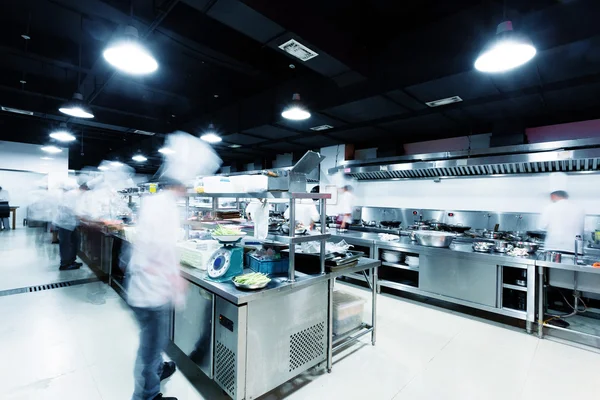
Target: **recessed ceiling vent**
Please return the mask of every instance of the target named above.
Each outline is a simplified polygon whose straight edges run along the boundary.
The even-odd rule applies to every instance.
[[[330,129],[334,128],[333,127],[333,126],[325,124],[317,126],[309,128],[314,131],[322,131]]]
[[[136,134],[149,136],[153,136],[157,133],[147,131],[139,130],[135,129],[134,132]]]
[[[424,103],[430,107],[437,107],[454,103],[460,102],[464,101],[458,96],[452,96],[454,97],[450,97],[433,101],[429,102]]]
[[[292,56],[301,60],[302,61],[307,61],[317,56],[319,54],[312,50],[295,40],[292,39],[279,46],[280,49],[286,52]]]
[[[30,111],[13,108],[7,107],[2,106],[1,109],[4,111],[18,114],[34,116],[33,112]]]

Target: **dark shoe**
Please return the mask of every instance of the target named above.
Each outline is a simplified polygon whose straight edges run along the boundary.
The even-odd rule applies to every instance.
[[[177,398],[173,397],[163,397],[162,393],[159,393],[157,396],[152,399],[153,400],[177,400]]]
[[[59,240],[55,240],[57,241],[52,241],[51,244],[59,244],[60,243]]]
[[[83,264],[84,263],[78,262],[74,262],[73,264],[79,266],[80,268]]]
[[[75,270],[80,268],[80,266],[75,264],[71,264],[71,265],[64,266],[60,266],[59,269],[60,271]]]
[[[175,362],[171,361],[167,362],[164,362],[163,365],[161,374],[160,379],[162,381],[168,378],[174,374],[176,370],[176,366]]]

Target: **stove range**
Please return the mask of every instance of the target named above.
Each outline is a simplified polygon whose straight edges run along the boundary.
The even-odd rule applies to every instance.
[[[385,227],[380,225],[372,226],[367,226],[360,224],[352,224],[347,228],[352,231],[364,232],[375,233],[385,233],[389,234],[400,235],[401,228],[395,228]]]

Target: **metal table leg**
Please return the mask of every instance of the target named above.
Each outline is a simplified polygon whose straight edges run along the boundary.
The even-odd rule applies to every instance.
[[[536,300],[535,295],[535,287],[536,269],[534,265],[527,266],[527,291],[526,310],[527,314],[526,321],[526,329],[529,334],[533,333],[533,325],[535,321],[535,314],[536,310],[535,303]]]
[[[373,327],[372,334],[372,345],[374,346],[376,342],[376,333],[377,329],[376,327],[377,311],[378,277],[378,267],[373,268],[371,273],[372,279],[372,329]]]
[[[329,374],[332,369],[333,347],[333,294],[334,284],[335,278],[328,280],[329,289],[328,298],[328,335],[327,360],[327,370]]]
[[[538,287],[538,335],[540,339],[543,338],[544,313],[544,267],[538,265],[538,280],[539,278]]]

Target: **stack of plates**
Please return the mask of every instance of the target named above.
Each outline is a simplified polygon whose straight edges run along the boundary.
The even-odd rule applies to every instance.
[[[405,260],[406,264],[412,267],[418,267],[419,265],[419,258],[414,256],[408,256],[408,254],[405,258]]]
[[[399,263],[401,262],[402,254],[398,252],[395,251],[383,250],[381,255],[383,260],[387,262],[394,263]]]

